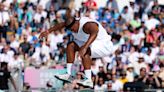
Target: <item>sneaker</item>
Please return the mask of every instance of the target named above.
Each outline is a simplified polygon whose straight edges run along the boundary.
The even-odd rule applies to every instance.
[[[55,75],[54,77],[60,80],[68,82],[72,82],[73,80],[73,76],[72,76],[68,74],[63,74],[59,75]]]
[[[77,84],[87,87],[93,88],[93,84],[92,80],[88,79],[83,80],[77,81]]]

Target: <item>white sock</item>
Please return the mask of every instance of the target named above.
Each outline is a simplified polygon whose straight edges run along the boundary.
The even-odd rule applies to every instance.
[[[72,63],[67,63],[67,73],[71,75]]]
[[[91,70],[89,68],[88,70],[84,70],[84,72],[87,78],[91,80],[91,75],[92,77],[91,72]]]

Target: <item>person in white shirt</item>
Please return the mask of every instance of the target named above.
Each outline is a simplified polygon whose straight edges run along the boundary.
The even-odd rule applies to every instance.
[[[82,59],[82,63],[84,67],[84,71],[87,79],[82,81],[77,82],[80,84],[93,88],[93,83],[91,77],[91,58],[99,58],[107,56],[113,53],[114,52],[113,47],[113,43],[112,43],[110,35],[107,34],[107,32],[98,21],[91,19],[87,17],[75,18],[71,16],[71,10],[69,9],[67,9],[66,14],[66,21],[64,22],[59,23],[55,25],[47,31],[41,33],[40,37],[38,38],[42,38],[48,35],[48,33],[52,32],[53,31],[59,30],[65,27],[73,32],[74,40],[75,41],[70,42],[67,46],[66,52],[67,56],[67,74],[55,76],[58,78],[62,80],[69,80],[69,79],[71,75],[71,69],[73,62],[74,64],[75,57],[75,53],[78,52],[78,56]]]
[[[140,69],[144,67],[145,68],[146,68],[148,72],[148,65],[145,61],[143,56],[145,56],[141,53],[139,53],[138,61],[131,62],[134,68],[135,73],[139,75],[140,71]]]
[[[11,40],[10,45],[10,46],[16,50],[18,50],[19,46],[20,43],[16,40],[15,35],[11,35],[10,38],[10,42]]]
[[[8,11],[5,11],[4,8],[4,4],[2,3],[0,3],[0,38],[2,34],[2,37],[6,38],[7,36],[6,32],[7,33],[8,22],[10,21],[10,17]]]
[[[34,18],[35,23],[41,23],[41,18],[46,18],[47,17],[47,13],[44,11],[42,6],[40,4],[37,8],[37,12],[35,13]]]
[[[148,15],[148,20],[145,21],[145,25],[149,31],[150,30],[156,28],[157,25],[160,25],[160,21],[155,18],[153,18],[155,17],[151,14]]]
[[[145,36],[143,32],[138,32],[140,31],[139,28],[137,28],[134,30],[134,34],[132,34],[131,39],[134,46],[139,46],[141,48],[143,45],[143,43]]]
[[[112,77],[112,90],[115,91],[121,91],[123,88],[123,83],[119,80],[117,79],[115,74],[113,74]]]
[[[122,18],[126,20],[127,24],[129,22],[133,19],[134,15],[133,13],[133,15],[129,12],[129,8],[126,6],[125,5],[122,15],[121,13]]]
[[[14,55],[14,53],[10,48],[9,44],[7,45],[5,45],[2,49],[2,53],[0,55],[0,61],[3,62],[8,62],[9,63],[12,59]]]
[[[130,62],[130,64],[128,64],[126,73],[126,77],[128,80],[128,82],[133,82],[134,81],[134,77],[135,75],[133,66]]]
[[[15,53],[12,59],[10,60],[12,61],[9,61],[8,65],[9,63],[9,67],[12,71],[12,69],[19,69],[24,67],[24,63],[22,59],[19,57],[19,53]]]
[[[107,85],[105,84],[104,79],[100,77],[98,81],[98,85],[97,83],[94,87],[94,92],[103,92],[107,89]]]
[[[47,63],[50,59],[50,55],[49,54],[50,52],[49,47],[44,43],[46,42],[40,41],[41,45],[40,47],[37,47],[35,52],[32,56],[31,59],[34,60],[33,64],[40,65],[43,63]]]

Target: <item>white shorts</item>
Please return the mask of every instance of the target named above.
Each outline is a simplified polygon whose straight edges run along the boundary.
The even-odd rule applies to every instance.
[[[111,40],[96,40],[91,44],[90,49],[91,47],[91,57],[94,58],[99,58],[103,57],[108,56],[114,52],[115,51],[113,46],[113,42],[112,44]],[[85,42],[77,40],[74,40],[74,41],[79,47],[83,46]]]

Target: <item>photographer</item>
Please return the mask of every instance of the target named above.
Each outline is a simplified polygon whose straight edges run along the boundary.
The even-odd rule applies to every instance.
[[[4,90],[8,92],[9,89],[8,84],[8,80],[9,78],[14,87],[16,91],[17,92],[16,84],[15,83],[11,75],[10,76],[10,72],[8,70],[8,64],[5,62],[1,62],[0,73],[0,90]]]
[[[161,88],[162,84],[162,79],[159,77],[158,76],[159,73],[157,72],[150,72],[149,71],[148,76],[146,80],[146,83],[144,84],[146,84],[148,88],[155,88],[153,89]]]

